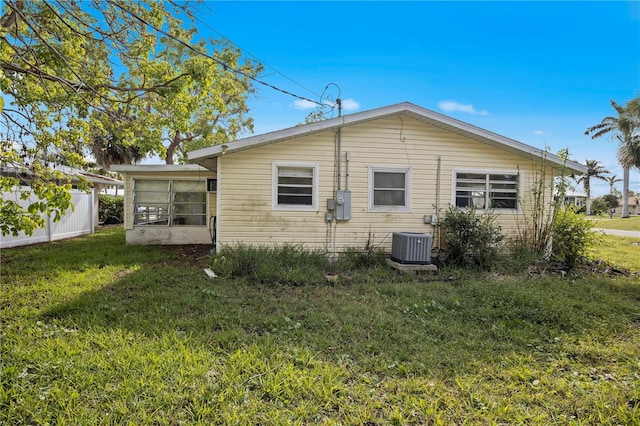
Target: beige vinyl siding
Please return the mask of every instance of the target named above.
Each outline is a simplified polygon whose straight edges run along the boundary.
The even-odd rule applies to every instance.
[[[493,171],[519,171],[523,177],[522,200],[528,202],[530,185],[539,167],[530,160],[519,156],[405,117],[392,117],[342,129],[342,189],[346,184],[344,152],[350,152],[348,189],[352,192],[351,220],[325,223],[326,199],[334,197],[335,173],[335,132],[328,132],[259,147],[221,157],[218,170],[222,189],[219,195],[220,216],[219,240],[222,245],[240,242],[257,245],[265,244],[304,243],[308,246],[330,251],[372,244],[377,247],[390,248],[392,231],[404,231],[433,233],[435,228],[424,223],[424,216],[435,214],[438,159],[440,159],[439,208],[443,213],[452,201],[452,173],[454,169]],[[272,163],[281,162],[312,162],[318,164],[319,186],[318,211],[278,211],[272,209]],[[369,212],[369,166],[410,167],[410,209],[406,212]],[[522,211],[497,211],[501,225],[507,233],[525,225],[522,214],[529,211],[526,203]]]

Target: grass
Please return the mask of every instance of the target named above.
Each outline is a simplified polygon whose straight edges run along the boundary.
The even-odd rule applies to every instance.
[[[596,228],[610,229],[623,230],[636,231],[640,231],[640,216],[632,216],[628,218],[619,218],[619,217],[610,219],[607,217],[597,217],[592,219]]]
[[[640,272],[640,242],[637,238],[629,237],[623,237],[607,235],[599,236],[599,243],[590,249],[590,255],[592,258],[605,260],[607,262],[633,271]]]
[[[465,272],[455,281],[425,281],[422,277],[398,275],[372,267],[368,273],[353,273],[350,280],[296,287],[253,283],[235,278],[208,279],[202,270],[208,261],[199,250],[125,246],[122,229],[111,229],[85,238],[2,251],[1,333],[0,424],[570,424],[640,424],[640,285],[637,278],[500,276]]]

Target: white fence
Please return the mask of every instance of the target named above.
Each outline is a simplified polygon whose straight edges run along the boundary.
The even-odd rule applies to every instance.
[[[51,241],[93,233],[96,209],[93,192],[89,193],[83,191],[71,190],[72,198],[71,202],[74,207],[73,212],[70,207],[58,222],[54,222],[51,218],[47,217],[47,222],[45,228],[38,228],[30,237],[22,232],[15,237],[12,235],[0,236],[0,248],[6,248]],[[2,193],[3,199],[11,199],[17,202],[24,208],[37,199],[35,197],[31,200],[20,200],[18,196],[14,193]]]

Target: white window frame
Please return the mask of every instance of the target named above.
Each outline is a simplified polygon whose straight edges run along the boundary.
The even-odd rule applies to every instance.
[[[473,169],[466,168],[462,169],[453,169],[451,179],[451,205],[457,206],[457,175],[460,173],[483,174],[485,175],[485,186],[484,190],[485,194],[485,206],[490,206],[490,196],[491,192],[488,185],[487,176],[492,175],[512,175],[516,176],[516,208],[501,208],[491,207],[479,208],[476,210],[480,211],[491,210],[501,212],[513,212],[522,213],[522,200],[524,176],[523,172],[519,170],[504,170],[482,169]],[[466,209],[469,207],[462,207],[461,208]]]
[[[132,179],[133,186],[132,195],[132,206],[133,214],[132,221],[134,226],[169,227],[206,227],[208,218],[209,206],[209,192],[206,191],[206,179],[192,178],[180,178],[176,179],[172,178],[146,177],[137,177]],[[167,182],[168,191],[167,192],[168,196],[167,224],[135,223],[137,214],[135,210],[138,203],[135,196],[136,188],[136,182],[142,182],[147,181]],[[177,182],[190,182],[203,184],[205,197],[204,208],[205,208],[204,217],[204,224],[200,225],[185,224],[185,225],[174,223],[176,216],[185,215],[174,212],[176,205],[189,204],[188,202],[178,202],[173,199],[174,194],[179,193],[174,190],[174,184]],[[159,193],[165,193],[161,191]]]
[[[410,166],[390,165],[369,165],[368,170],[368,192],[369,196],[368,209],[371,212],[410,212],[411,188],[411,170]],[[399,173],[405,173],[405,204],[402,206],[378,206],[374,205],[375,198],[374,195],[374,175],[376,172]]]
[[[277,161],[272,163],[272,210],[287,211],[318,211],[318,185],[319,166],[317,162],[287,162]],[[312,205],[281,204],[278,203],[278,171],[280,167],[285,168],[307,168],[312,169]]]

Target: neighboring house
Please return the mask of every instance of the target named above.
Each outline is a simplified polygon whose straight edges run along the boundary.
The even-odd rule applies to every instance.
[[[574,191],[567,191],[564,197],[564,206],[570,206],[581,207],[586,205],[587,195],[582,193]]]
[[[208,243],[213,236],[217,247],[241,243],[255,245],[303,244],[307,247],[336,252],[352,247],[391,247],[392,233],[396,231],[437,234],[437,222],[449,205],[495,211],[504,231],[512,234],[525,225],[525,216],[531,212],[531,189],[544,167],[547,179],[562,173],[584,174],[586,167],[574,162],[565,163],[559,157],[522,143],[409,103],[402,103],[243,139],[190,152],[187,159],[196,164],[177,166],[115,166],[111,168],[125,174],[125,218],[126,240],[128,244],[173,244]],[[546,200],[551,200],[550,181]],[[438,248],[438,234],[433,245]]]
[[[59,221],[55,222],[48,216],[45,228],[39,228],[30,236],[21,231],[16,237],[12,235],[0,236],[0,248],[6,248],[32,244],[46,242],[93,233],[98,224],[99,204],[99,193],[104,187],[125,186],[120,180],[65,166],[57,165],[55,168],[72,177],[72,185],[78,183],[78,176],[81,176],[92,184],[91,192],[87,192],[73,188],[71,192],[73,209],[69,208]],[[23,182],[23,189],[28,189],[29,179],[28,173],[17,172],[14,167],[2,167],[2,174],[17,177]],[[13,199],[24,207],[38,200],[33,196],[27,200],[21,200],[18,192],[4,192],[1,196],[5,199]]]
[[[640,215],[640,196],[629,196],[628,199],[628,211],[629,215]],[[618,206],[615,210],[614,214],[621,214],[622,212],[623,198],[621,197],[617,199],[618,203]]]

